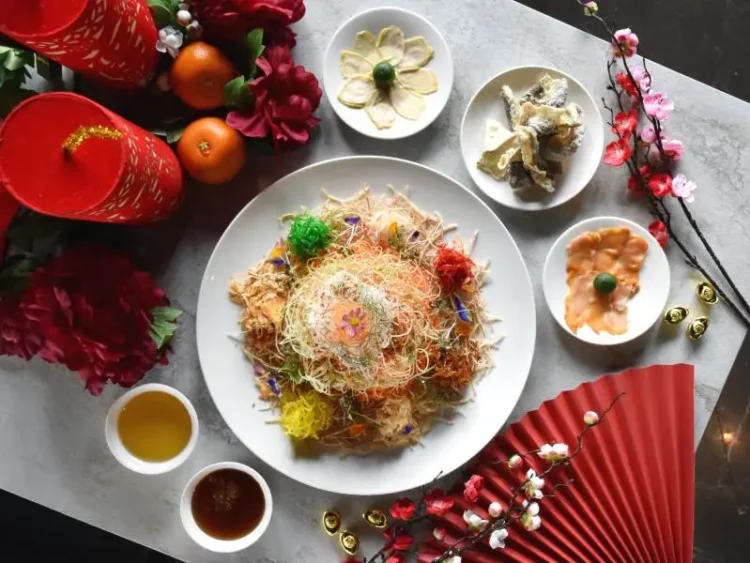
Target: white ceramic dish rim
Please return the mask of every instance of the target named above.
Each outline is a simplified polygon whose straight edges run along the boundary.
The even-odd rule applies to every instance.
[[[629,342],[645,334],[661,317],[669,298],[669,282],[659,307],[652,308],[655,312],[653,320],[644,324],[641,330],[630,330],[615,341],[609,341],[597,338],[585,337],[570,330],[552,310],[551,298],[548,293],[548,270],[552,256],[558,252],[559,247],[570,242],[572,233],[576,232],[591,224],[599,225],[599,228],[605,228],[601,223],[607,223],[612,227],[626,225],[637,234],[649,241],[649,250],[654,246],[650,241],[656,241],[651,234],[640,225],[631,220],[613,216],[598,216],[583,220],[573,225],[560,235],[553,244],[545,260],[542,277],[544,294],[550,313],[555,320],[566,332],[580,341],[599,346],[614,346]],[[663,251],[656,243],[656,245],[662,253],[662,257],[666,265],[668,277],[670,273],[669,264]],[[560,278],[564,280],[564,276]]]
[[[353,125],[341,114],[341,103],[337,98],[337,93],[329,90],[330,86],[325,79],[323,86],[330,104],[337,115],[346,126],[359,133],[371,138],[383,140],[395,140],[407,138],[419,133],[431,125],[443,111],[449,99],[453,87],[454,73],[454,65],[450,48],[444,36],[429,20],[417,13],[401,7],[393,6],[381,6],[364,10],[355,14],[342,23],[333,34],[326,48],[324,55],[324,63],[329,60],[333,46],[340,33],[353,21],[361,17],[375,12],[388,11],[400,12],[418,20],[431,30],[440,39],[450,70],[449,80],[446,81],[444,76],[438,75],[440,87],[448,89],[448,95],[432,119],[418,119],[416,127],[405,132],[393,134],[390,129],[382,130],[376,128],[364,129]],[[397,119],[404,119],[398,115]]]
[[[165,473],[179,467],[191,454],[195,447],[199,433],[199,423],[197,414],[192,404],[186,396],[173,387],[157,383],[149,383],[131,389],[117,399],[111,406],[108,412],[105,423],[105,435],[107,444],[114,457],[124,466],[137,473],[152,475]],[[149,462],[136,457],[127,450],[122,442],[117,429],[120,412],[129,401],[136,396],[149,391],[163,392],[177,398],[186,409],[190,417],[192,427],[190,439],[185,447],[175,458],[162,462]]]
[[[528,270],[519,248],[507,228],[486,203],[473,192],[445,174],[423,164],[398,158],[375,155],[358,155],[329,159],[308,165],[285,176],[258,194],[236,214],[217,242],[207,264],[201,283],[201,293],[206,286],[210,273],[209,266],[213,263],[215,255],[235,223],[252,205],[258,205],[258,200],[279,182],[303,174],[311,169],[340,162],[363,160],[382,162],[385,167],[389,163],[397,163],[420,168],[432,174],[436,174],[467,194],[491,215],[502,229],[507,232],[512,247],[522,264],[525,276],[525,283],[528,287],[533,288]],[[261,453],[245,444],[246,447],[267,464],[286,476],[311,487],[339,494],[358,496],[364,494],[358,491],[337,489],[318,484],[310,484],[270,461]],[[517,403],[527,383],[536,343],[536,315],[532,314],[528,320],[531,330],[531,354],[524,369],[524,382],[518,388],[512,399],[513,406]],[[199,344],[198,354],[206,385],[220,413],[221,409],[214,396],[219,391],[213,387],[205,373],[203,354]],[[378,494],[394,494],[408,489],[408,487],[396,486],[376,490]],[[444,468],[443,474],[451,473],[460,467],[464,462],[460,462]],[[536,304],[532,288],[529,295],[531,310],[536,312]],[[222,413],[222,418],[236,436],[240,436],[228,419]],[[196,328],[200,325],[201,312],[199,294],[199,304],[196,316]],[[481,446],[475,449],[467,459],[476,455],[492,437]],[[501,430],[502,424],[499,424],[496,431]]]
[[[193,475],[184,488],[180,502],[180,517],[186,533],[199,545],[205,549],[218,553],[231,553],[245,549],[259,540],[269,526],[273,510],[273,502],[271,490],[264,478],[253,468],[238,462],[218,462],[205,467]],[[234,469],[250,475],[260,486],[264,496],[265,504],[265,510],[260,522],[252,531],[245,536],[232,540],[224,540],[212,537],[205,533],[197,524],[192,513],[192,496],[199,481],[204,477],[209,474],[222,469]]]
[[[576,84],[590,101],[596,113],[597,120],[601,129],[603,125],[603,119],[601,112],[592,95],[579,81],[569,74],[557,68],[540,65],[519,65],[504,70],[491,77],[482,84],[472,96],[464,111],[460,127],[459,137],[461,152],[461,157],[471,177],[472,174],[471,165],[464,157],[466,143],[465,136],[465,123],[470,110],[479,96],[494,81],[503,75],[523,70],[532,69],[543,71],[551,71]],[[483,188],[483,186],[472,178],[473,183],[488,197],[505,207],[525,211],[543,211],[556,208],[570,201],[583,191],[591,182],[599,167],[598,160],[596,166],[592,166],[590,172],[586,176],[586,181],[582,183],[579,189],[570,193],[567,197],[557,200],[550,204],[543,207],[526,206],[522,205],[512,206],[495,198]]]

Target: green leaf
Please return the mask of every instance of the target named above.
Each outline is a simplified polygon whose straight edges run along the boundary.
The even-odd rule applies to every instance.
[[[177,9],[177,2],[170,0],[148,0],[148,4],[151,9],[155,22],[156,26],[160,29],[175,22],[175,17]]]
[[[174,321],[181,316],[183,312],[178,309],[170,307],[155,307],[150,311],[153,316],[155,321]]]
[[[4,67],[9,71],[13,71],[21,69],[28,65],[33,65],[33,54],[30,52],[18,49],[10,49],[6,55],[3,62]]]
[[[248,50],[249,66],[249,71],[248,76],[251,80],[255,75],[257,67],[256,62],[257,58],[264,52],[263,37],[263,28],[257,28],[248,33],[246,37],[246,45]]]
[[[223,97],[224,105],[228,107],[239,107],[243,96],[243,90],[248,90],[244,76],[238,76],[225,84],[223,90]]]
[[[166,142],[169,144],[173,144],[179,141],[185,130],[185,127],[169,131],[166,134]]]

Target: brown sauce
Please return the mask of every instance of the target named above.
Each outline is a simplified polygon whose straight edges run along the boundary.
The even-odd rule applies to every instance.
[[[208,474],[199,481],[192,496],[191,509],[196,523],[208,535],[221,540],[234,540],[245,536],[257,527],[265,512],[265,499],[261,487],[253,477],[244,472],[234,469],[221,469]]]

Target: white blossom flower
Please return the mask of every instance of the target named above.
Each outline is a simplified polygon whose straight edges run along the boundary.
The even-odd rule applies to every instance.
[[[541,489],[543,488],[545,483],[543,478],[537,476],[535,471],[533,469],[529,469],[526,474],[527,481],[522,487],[527,497],[531,499],[539,500],[543,498],[543,493]]]
[[[462,562],[462,558],[460,556],[456,555],[455,555],[450,558],[450,559],[445,562],[448,563],[460,563]]]
[[[490,547],[495,550],[505,548],[505,539],[509,536],[507,528],[502,528],[493,531],[490,537],[489,542]]]
[[[683,174],[679,174],[674,177],[672,184],[672,192],[673,196],[683,198],[686,203],[691,203],[695,201],[695,196],[693,192],[697,187],[696,183],[687,179],[687,177]]]
[[[514,454],[508,461],[508,467],[512,469],[518,467],[522,466],[523,462],[523,458],[517,454]]]
[[[534,531],[540,528],[541,524],[541,518],[538,516],[539,512],[539,505],[535,502],[527,505],[525,513],[521,516],[520,520],[525,529],[529,531]]]
[[[176,18],[179,24],[183,26],[186,26],[191,23],[192,19],[192,14],[188,10],[184,9],[179,9],[176,14]]]
[[[435,527],[432,531],[432,535],[436,540],[441,541],[445,538],[446,534],[446,532],[445,528],[439,527]]]
[[[176,30],[170,26],[167,26],[159,30],[158,38],[156,46],[156,51],[163,53],[167,52],[174,58],[178,55],[179,50],[183,43],[183,35],[180,31]]]
[[[467,525],[470,532],[481,532],[486,529],[489,524],[489,521],[482,519],[481,516],[470,510],[466,510],[463,514],[463,519]]]
[[[599,422],[599,417],[597,413],[593,411],[587,411],[583,417],[584,423],[589,426],[593,426]]]
[[[541,445],[538,456],[546,461],[551,462],[561,461],[567,458],[569,454],[569,448],[567,444],[561,443],[556,443],[552,445],[548,444]]]
[[[502,507],[500,503],[498,502],[493,502],[488,506],[488,511],[489,515],[493,518],[499,518],[502,513]]]

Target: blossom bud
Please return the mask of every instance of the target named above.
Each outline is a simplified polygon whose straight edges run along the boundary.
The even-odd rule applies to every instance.
[[[583,419],[586,425],[591,426],[596,425],[599,421],[599,417],[597,413],[593,411],[587,411],[584,415]]]
[[[598,5],[595,1],[590,1],[585,3],[584,8],[584,16],[592,16],[597,14],[599,9]]]

